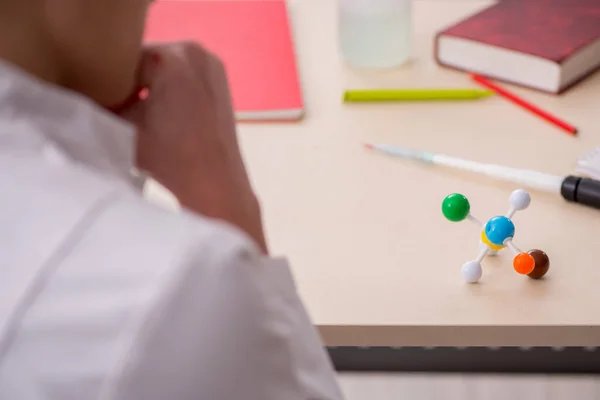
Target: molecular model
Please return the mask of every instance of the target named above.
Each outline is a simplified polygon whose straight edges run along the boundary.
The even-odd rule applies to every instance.
[[[446,197],[442,204],[442,212],[446,219],[453,222],[458,222],[467,219],[475,223],[482,229],[481,234],[480,251],[476,259],[465,263],[460,270],[465,282],[474,283],[478,282],[482,275],[481,261],[488,255],[495,255],[497,251],[508,248],[514,253],[513,266],[516,272],[534,279],[541,279],[549,271],[549,259],[545,252],[535,249],[523,253],[513,242],[515,231],[515,225],[511,219],[517,211],[525,210],[530,205],[531,197],[527,191],[520,189],[513,191],[509,198],[510,208],[506,216],[494,216],[484,224],[470,213],[470,203],[464,195],[455,193]]]

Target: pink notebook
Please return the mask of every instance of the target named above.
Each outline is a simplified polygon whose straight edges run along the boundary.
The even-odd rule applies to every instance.
[[[300,87],[292,38],[285,0],[212,0],[162,0],[151,5],[145,38],[147,42],[160,42],[190,40],[199,42],[222,59],[227,69],[236,115],[239,120],[300,120],[304,113],[302,93]]]

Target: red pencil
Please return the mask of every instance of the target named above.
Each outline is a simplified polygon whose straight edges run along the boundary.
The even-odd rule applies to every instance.
[[[512,102],[535,114],[558,127],[575,136],[578,132],[577,128],[539,108],[535,106],[503,88],[478,75],[473,74],[472,78],[474,81],[492,90]]]

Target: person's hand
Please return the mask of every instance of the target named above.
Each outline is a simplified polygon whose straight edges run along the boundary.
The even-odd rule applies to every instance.
[[[197,45],[188,43],[152,47],[146,50],[140,65],[140,87],[148,88],[148,96],[121,112],[122,116],[136,125],[138,129],[138,167],[149,174],[173,193],[184,207],[206,216],[223,220],[237,226],[249,234],[266,254],[266,247],[259,204],[250,183],[241,155],[236,134],[236,127],[225,70],[221,62],[214,56]]]

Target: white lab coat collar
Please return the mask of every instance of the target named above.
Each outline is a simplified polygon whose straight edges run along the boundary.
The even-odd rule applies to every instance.
[[[33,128],[37,134],[41,135],[74,161],[85,164],[102,172],[129,179],[133,177],[135,162],[135,152],[136,130],[132,125],[103,109],[88,99],[76,93],[46,83],[12,66],[0,59],[0,124],[23,121]],[[12,134],[10,129],[0,129],[0,136]]]

